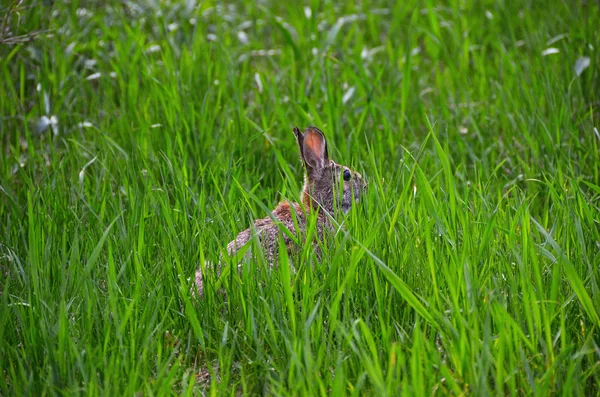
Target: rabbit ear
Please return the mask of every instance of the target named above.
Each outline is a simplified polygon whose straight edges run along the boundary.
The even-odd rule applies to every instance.
[[[304,160],[303,149],[303,142],[304,136],[300,129],[298,127],[294,126],[293,128],[293,132],[296,138],[297,142],[299,146],[299,150],[303,160]]]
[[[313,170],[323,168],[328,160],[328,156],[326,140],[324,134],[318,129],[314,127],[308,127],[302,139],[301,150],[303,158],[307,166],[313,169]]]
[[[293,131],[297,141],[300,154],[303,162],[306,164],[306,161],[304,155],[303,146],[304,148],[304,135],[298,127],[294,126]]]

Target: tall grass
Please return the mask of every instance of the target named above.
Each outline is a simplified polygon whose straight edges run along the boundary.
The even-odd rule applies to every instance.
[[[481,1],[309,2],[305,5],[276,2],[120,2],[62,1],[22,4],[10,1],[2,7],[0,126],[0,277],[0,395],[68,395],[263,394],[278,395],[548,395],[597,395],[599,382],[600,272],[599,8],[594,2]],[[261,257],[222,278],[208,272],[206,298],[197,303],[189,293],[190,279],[198,265],[216,261],[228,241],[282,199],[297,200],[303,173],[291,126],[317,125],[326,132],[331,157],[362,172],[370,182],[367,197],[349,215],[318,263],[310,249],[271,270]]]

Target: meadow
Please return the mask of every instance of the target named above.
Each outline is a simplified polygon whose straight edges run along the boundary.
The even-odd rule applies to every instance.
[[[600,375],[600,9],[594,1],[384,0],[345,2],[311,0],[303,4],[279,1],[20,1],[7,0],[0,8],[0,395],[455,395],[599,395]],[[260,255],[239,273],[209,274],[204,299],[198,301],[190,293],[194,271],[202,263],[217,261],[229,240],[284,199],[297,201],[304,172],[291,127],[317,126],[327,134],[330,157],[361,172],[370,184],[365,198],[340,221],[343,225],[317,262],[311,248],[271,269]]]

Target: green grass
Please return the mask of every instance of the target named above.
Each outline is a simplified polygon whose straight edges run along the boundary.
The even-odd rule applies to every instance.
[[[600,11],[594,1],[400,1],[310,3],[309,17],[302,6],[281,1],[237,2],[215,8],[214,2],[151,2],[128,6],[128,2],[42,1],[32,6],[9,0],[1,5],[3,36],[0,58],[0,395],[90,395],[241,394],[298,395],[598,395],[600,379],[600,122]],[[261,259],[221,280],[227,296],[208,288],[204,301],[194,302],[188,279],[203,260],[215,262],[228,241],[282,199],[297,199],[303,171],[291,128],[315,125],[326,131],[331,157],[362,172],[370,183],[367,197],[345,219],[346,231],[336,235],[318,264],[309,250],[289,268],[269,269]],[[575,65],[584,56],[590,65],[578,75]],[[43,129],[42,116],[56,117],[56,124]],[[218,281],[208,273],[209,286]]]

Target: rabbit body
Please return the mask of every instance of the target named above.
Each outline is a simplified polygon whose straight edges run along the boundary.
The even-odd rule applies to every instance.
[[[305,181],[301,196],[302,204],[282,202],[273,210],[272,216],[277,220],[277,224],[271,217],[255,220],[253,227],[240,232],[227,246],[227,251],[230,256],[234,255],[251,240],[255,233],[258,238],[266,259],[272,266],[277,264],[279,250],[278,246],[280,233],[282,235],[288,254],[292,254],[302,248],[285,233],[281,232],[280,227],[286,227],[297,239],[305,233],[307,222],[307,211],[317,211],[316,233],[318,241],[324,241],[324,233],[335,229],[327,214],[334,216],[339,211],[348,212],[352,206],[354,202],[358,202],[361,194],[366,188],[366,184],[361,175],[345,166],[336,163],[328,158],[325,136],[321,131],[314,127],[308,127],[303,134],[296,126],[294,132],[299,146],[299,150],[306,170]],[[204,286],[201,267],[196,272],[194,281],[199,295],[203,295]],[[251,249],[248,255],[252,255]],[[208,264],[207,268],[213,267]]]

